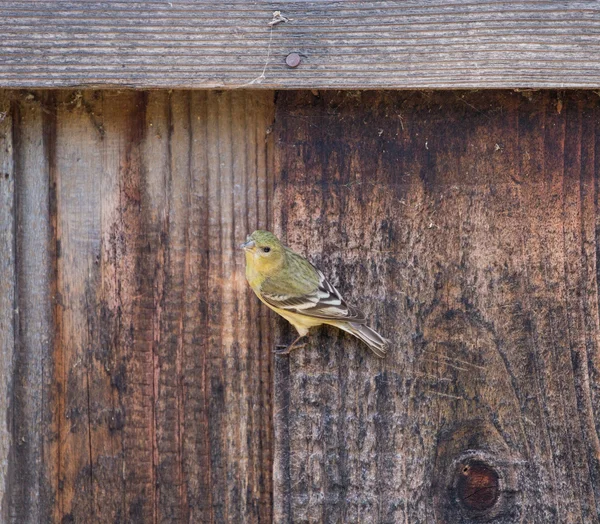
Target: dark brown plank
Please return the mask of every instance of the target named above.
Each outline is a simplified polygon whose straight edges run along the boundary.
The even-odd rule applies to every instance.
[[[9,0],[0,2],[0,87],[40,87],[107,86],[189,88],[255,87],[268,88],[494,88],[541,87],[598,88],[600,84],[600,8],[594,0],[577,0],[558,5],[550,0],[536,0],[509,2],[460,0],[448,4],[409,1],[284,2],[257,1],[195,2],[190,0],[174,2],[71,1],[47,0],[36,2]],[[296,69],[287,68],[285,60],[289,53],[300,53],[301,63]],[[279,10],[288,21],[270,27],[274,10]]]
[[[12,377],[13,364],[16,342],[15,330],[16,310],[17,306],[15,292],[16,283],[15,258],[16,250],[15,231],[15,190],[11,102],[6,93],[0,93],[0,251],[1,255],[0,260],[0,377]],[[12,442],[11,430],[8,416],[0,417],[0,498],[4,501],[0,510],[0,520],[8,523],[9,507],[7,500],[10,487],[9,470],[9,454]],[[10,414],[12,383],[5,379],[0,391],[0,413]]]
[[[597,95],[577,93],[360,93],[280,93],[274,131],[276,143],[274,228],[294,248],[309,255],[349,299],[365,308],[377,328],[394,342],[390,357],[382,362],[372,357],[359,342],[330,328],[316,331],[308,348],[277,361],[275,389],[275,520],[279,522],[468,522],[491,519],[495,522],[598,522],[600,459],[598,436],[600,404],[596,386],[599,370],[597,257],[598,235],[599,116]],[[292,335],[285,322],[277,320],[280,339]]]
[[[44,96],[21,92],[13,101],[12,122],[14,173],[16,200],[15,212],[16,244],[16,276],[17,350],[14,357],[11,384],[11,408],[8,415],[12,437],[9,466],[10,474],[9,496],[4,499],[11,522],[35,523],[48,521],[51,507],[51,483],[54,477],[54,470],[49,450],[56,438],[55,428],[50,415],[52,371],[55,363],[51,357],[54,339],[52,274],[51,215],[51,189],[49,128],[52,124],[50,115],[44,111]]]

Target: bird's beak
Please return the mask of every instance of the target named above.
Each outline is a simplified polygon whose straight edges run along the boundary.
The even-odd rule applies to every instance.
[[[252,249],[255,245],[255,244],[254,240],[248,238],[246,242],[242,243],[240,246],[240,248],[245,250]]]

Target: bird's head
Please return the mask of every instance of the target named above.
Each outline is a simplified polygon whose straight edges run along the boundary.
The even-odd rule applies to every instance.
[[[263,230],[257,230],[247,237],[246,241],[240,246],[245,250],[246,263],[258,272],[266,276],[277,270],[283,265],[285,257],[285,248],[274,234]]]

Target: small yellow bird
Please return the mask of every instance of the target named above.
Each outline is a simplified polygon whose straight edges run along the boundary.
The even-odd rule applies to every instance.
[[[247,237],[246,242],[239,246],[244,249],[246,261],[246,277],[252,289],[261,301],[292,324],[300,334],[285,351],[278,352],[282,354],[288,354],[296,345],[299,340],[308,334],[310,328],[324,324],[335,326],[355,336],[367,344],[377,357],[384,358],[390,342],[366,325],[366,318],[360,310],[347,304],[336,289],[326,279],[321,271],[316,268],[307,260],[282,244],[276,236],[267,231],[258,230]]]

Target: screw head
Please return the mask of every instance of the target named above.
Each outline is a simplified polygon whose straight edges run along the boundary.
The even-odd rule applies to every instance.
[[[299,65],[301,61],[301,56],[297,53],[293,52],[293,53],[288,54],[285,60],[287,66],[291,68],[295,68]]]

